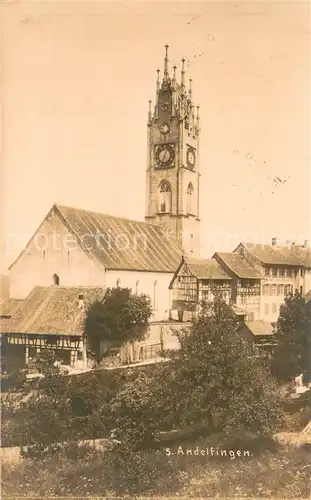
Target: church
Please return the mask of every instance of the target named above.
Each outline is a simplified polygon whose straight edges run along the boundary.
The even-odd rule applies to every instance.
[[[171,299],[169,285],[183,256],[200,257],[200,195],[199,143],[200,131],[199,106],[195,106],[193,101],[191,79],[186,86],[184,58],[182,62],[180,79],[176,74],[177,66],[169,70],[168,48],[166,44],[163,74],[157,69],[156,94],[155,106],[149,101],[147,128],[146,205],[144,222],[136,221],[66,206],[54,205],[19,256],[9,268],[11,300],[14,300],[14,312],[7,311],[1,329],[14,355],[27,361],[31,355],[45,346],[51,346],[63,352],[63,358],[70,366],[84,366],[86,362],[86,347],[82,338],[82,317],[85,304],[96,297],[103,295],[107,287],[130,287],[134,293],[143,293],[152,297],[153,313],[148,343],[157,345],[163,341],[163,329],[158,328],[159,323],[168,321]],[[169,348],[173,336],[167,333],[165,347]],[[69,319],[77,325],[76,330],[69,328]],[[19,304],[16,310],[16,300]]]

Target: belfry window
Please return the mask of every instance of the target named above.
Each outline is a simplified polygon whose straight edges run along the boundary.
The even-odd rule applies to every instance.
[[[172,206],[172,192],[170,183],[166,181],[162,181],[160,185],[159,192],[159,212],[163,213],[167,212],[171,212]]]
[[[187,188],[187,214],[193,214],[194,212],[194,191],[192,183],[189,183],[188,187]]]

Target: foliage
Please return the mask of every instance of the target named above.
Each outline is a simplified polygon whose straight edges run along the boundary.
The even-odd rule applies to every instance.
[[[96,301],[88,307],[85,323],[85,333],[92,346],[97,346],[99,339],[110,341],[121,344],[129,341],[133,341],[142,339],[145,333],[145,328],[152,313],[151,301],[149,297],[143,294],[139,295],[133,294],[130,288],[108,288],[103,301]]]
[[[60,360],[53,349],[42,349],[36,356],[35,361],[35,365],[37,369],[44,377],[48,377],[55,376],[60,374]]]
[[[40,380],[35,390],[32,391],[26,402],[12,412],[12,417],[15,421],[15,442],[6,445],[26,444],[39,446],[75,439],[93,439],[105,436],[109,430],[110,409],[109,404],[109,388],[103,386],[96,376],[82,377],[77,376],[69,377],[54,375]]]
[[[220,297],[216,297],[214,303],[202,304],[200,315],[181,340],[181,348],[170,361],[158,365],[154,375],[150,377],[140,374],[135,381],[129,381],[113,400],[113,408],[121,441],[132,442],[132,446],[142,446],[156,438],[160,431],[188,426],[192,426],[214,432],[216,428],[223,429],[228,433],[243,434],[248,432],[258,434],[267,433],[280,422],[282,415],[281,403],[276,386],[266,362],[262,359],[251,356],[249,343],[240,333],[237,318],[231,309]]]
[[[285,303],[281,306],[280,313],[277,324],[277,332],[276,337],[278,344],[275,350],[272,366],[273,373],[281,380],[289,380],[303,373],[305,379],[310,380],[311,376],[310,356],[311,348],[311,305],[306,303],[303,296],[296,291],[295,294],[285,298]]]
[[[187,455],[176,455],[177,447],[172,448],[173,455],[167,456],[166,449],[136,452],[128,456],[118,456],[113,453],[99,453],[85,449],[83,454],[68,450],[42,460],[25,460],[17,465],[4,464],[2,468],[3,496],[15,498],[20,496],[49,498],[56,497],[122,497],[135,498],[139,496],[172,497],[176,495],[186,498],[308,498],[310,492],[309,487],[310,464],[308,448],[299,448],[259,449],[250,447],[249,443],[245,443],[239,448],[243,450],[252,449],[251,457],[230,459],[230,458]],[[218,434],[215,439],[207,438],[182,444],[184,449],[207,448],[211,447],[229,450],[234,448],[230,442],[224,443]]]

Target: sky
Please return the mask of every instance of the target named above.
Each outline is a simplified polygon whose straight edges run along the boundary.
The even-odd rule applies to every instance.
[[[164,45],[169,44],[170,67],[176,64],[180,72],[180,58],[186,57],[187,78],[193,78],[193,100],[200,105],[201,127],[200,151],[201,185],[201,256],[209,257],[216,251],[231,251],[240,241],[269,242],[274,235],[282,241],[290,239],[299,243],[310,237],[310,35],[308,2],[159,2],[36,2],[5,0],[1,7],[2,35],[2,160],[1,229],[2,273],[10,265],[55,202],[67,205],[140,220],[144,219],[145,201],[145,173],[147,157],[147,124],[148,100],[155,98],[157,68],[163,69]]]

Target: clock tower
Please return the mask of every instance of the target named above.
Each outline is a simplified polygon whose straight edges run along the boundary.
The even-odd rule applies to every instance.
[[[186,89],[185,80],[184,58],[182,63],[180,83],[177,81],[175,65],[171,76],[168,67],[168,48],[166,44],[163,76],[160,80],[160,70],[157,70],[156,99],[154,110],[149,100],[148,127],[148,155],[146,177],[146,222],[164,225],[170,234],[175,237],[185,254],[194,257],[199,257],[200,251],[200,227],[199,200],[200,182],[199,159],[199,139],[200,133],[199,106],[194,106],[192,92],[192,80]]]

